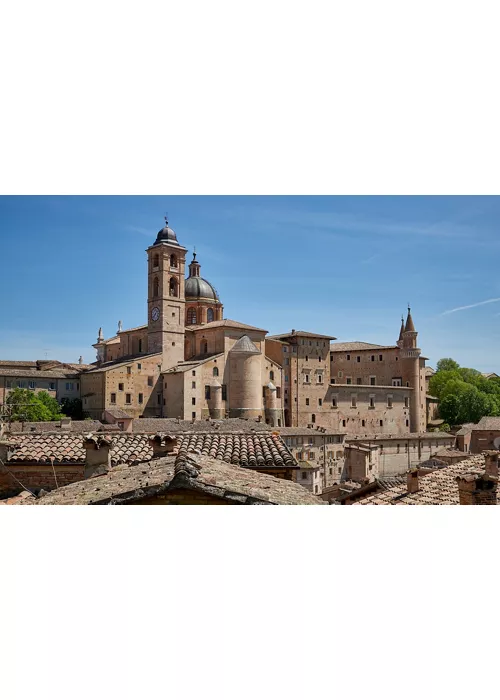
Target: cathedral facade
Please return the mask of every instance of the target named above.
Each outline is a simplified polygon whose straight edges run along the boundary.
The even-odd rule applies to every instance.
[[[92,369],[81,374],[82,407],[91,418],[101,419],[105,411],[122,411],[133,418],[154,416],[198,420],[206,419],[245,418],[264,421],[273,427],[296,426],[316,426],[353,436],[426,432],[425,359],[417,346],[417,336],[410,310],[395,345],[382,346],[365,343],[334,343],[335,337],[297,330],[269,337],[266,330],[224,318],[224,307],[214,286],[201,276],[201,267],[195,253],[186,273],[186,250],[167,223],[147,250],[148,271],[147,324],[124,331],[120,321],[116,335],[106,340],[100,328],[96,345],[97,361]]]

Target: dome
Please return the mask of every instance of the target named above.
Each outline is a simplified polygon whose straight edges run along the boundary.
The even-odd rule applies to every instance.
[[[168,221],[165,221],[166,225],[158,232],[156,240],[154,245],[157,245],[163,242],[175,245],[179,245],[175,231],[168,226]]]
[[[186,278],[185,287],[185,298],[190,300],[197,299],[206,299],[218,302],[218,295],[214,287],[206,280],[200,277],[193,277]]]

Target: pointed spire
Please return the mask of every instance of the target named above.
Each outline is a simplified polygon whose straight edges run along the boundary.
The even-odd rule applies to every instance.
[[[121,333],[123,330],[122,322],[120,319],[118,323],[117,335]]]
[[[405,332],[415,332],[415,328],[411,314],[411,309],[409,305],[408,306],[408,314],[405,327]]]
[[[399,337],[399,341],[401,341],[403,339],[403,335],[405,331],[405,326],[404,317],[402,314],[401,319],[401,325]]]
[[[98,343],[103,341],[104,340],[102,327],[100,327],[98,333]]]

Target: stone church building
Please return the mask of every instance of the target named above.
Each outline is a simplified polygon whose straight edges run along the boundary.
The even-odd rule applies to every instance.
[[[201,276],[201,268],[195,254],[186,274],[186,249],[178,241],[177,236],[167,223],[147,250],[148,266],[147,325],[124,330],[120,322],[116,336],[105,340],[100,328],[96,345],[97,363],[81,375],[81,393],[84,411],[92,418],[101,419],[105,411],[120,410],[133,418],[153,416],[199,420],[205,419],[242,418],[264,421],[273,427],[296,426],[321,427],[356,438],[368,435],[394,435],[426,432],[426,412],[425,358],[417,346],[417,334],[410,310],[394,345],[381,346],[363,342],[335,343],[335,337],[297,330],[269,337],[266,330],[224,318],[224,307],[214,286]]]

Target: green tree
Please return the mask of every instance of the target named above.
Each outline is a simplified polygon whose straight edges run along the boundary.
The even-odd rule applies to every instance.
[[[436,372],[447,371],[454,371],[459,369],[460,365],[455,361],[451,358],[443,358],[438,361],[436,368]]]
[[[456,425],[460,423],[461,411],[461,406],[459,398],[455,394],[450,394],[441,401],[439,405],[439,414],[449,425]]]
[[[43,402],[38,399],[36,394],[31,390],[17,388],[10,392],[6,400],[8,414],[11,420],[16,421],[26,421],[30,422],[47,421],[51,421],[51,412]]]
[[[61,402],[61,410],[66,416],[70,417],[74,420],[82,420],[85,418],[81,399],[76,398],[72,399],[65,398]]]
[[[431,395],[441,399],[447,383],[453,380],[461,381],[461,377],[458,370],[444,370],[436,372],[430,379],[429,384],[429,391]]]
[[[46,407],[50,414],[50,420],[57,420],[63,417],[59,404],[55,398],[51,396],[47,391],[41,391],[36,394],[36,398]]]

